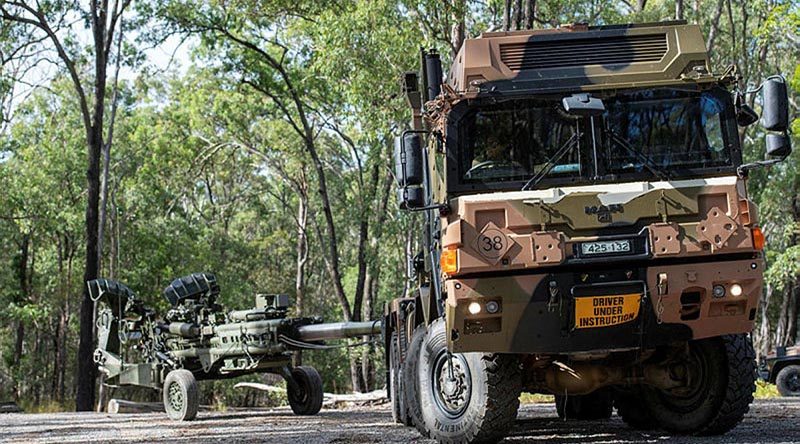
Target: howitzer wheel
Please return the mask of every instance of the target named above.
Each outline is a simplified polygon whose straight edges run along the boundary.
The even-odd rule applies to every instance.
[[[288,391],[288,400],[293,412],[298,415],[308,416],[315,415],[321,410],[323,399],[323,389],[322,380],[317,370],[312,367],[306,366],[299,366],[292,369],[291,376],[295,384],[292,384],[287,381]]]
[[[776,378],[776,382],[777,388],[781,396],[790,397],[796,397],[800,396],[800,365],[789,365],[780,370]]]
[[[163,399],[165,410],[169,417],[174,420],[187,421],[194,419],[197,415],[199,403],[198,385],[194,375],[189,371],[184,369],[180,369],[169,372],[164,382],[163,389]]]

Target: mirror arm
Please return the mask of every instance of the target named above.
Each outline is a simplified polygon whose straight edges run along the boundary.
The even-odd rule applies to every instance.
[[[741,178],[746,178],[750,170],[757,168],[766,167],[770,167],[774,165],[782,162],[788,158],[788,155],[777,159],[773,159],[753,162],[740,165],[737,169],[737,175]]]
[[[450,209],[449,205],[445,204],[435,204],[432,205],[421,207],[408,208],[407,211],[415,212],[426,211],[435,209],[439,209],[440,215],[444,215],[449,214]]]

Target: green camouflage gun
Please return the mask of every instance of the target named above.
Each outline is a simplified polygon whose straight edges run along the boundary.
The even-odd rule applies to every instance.
[[[165,410],[171,419],[190,420],[196,417],[199,401],[197,381],[224,379],[255,373],[276,373],[286,380],[289,403],[294,413],[300,415],[314,415],[321,409],[323,396],[322,378],[314,368],[306,366],[293,367],[291,361],[292,351],[325,348],[323,340],[375,335],[381,332],[381,322],[323,323],[321,317],[287,318],[288,296],[281,294],[257,294],[255,308],[228,312],[217,302],[220,291],[215,275],[207,273],[197,273],[174,280],[162,293],[172,307],[162,319],[141,301],[130,288],[117,281],[101,279],[88,282],[90,295],[98,306],[97,323],[98,345],[93,358],[109,384],[146,387],[162,391]]]

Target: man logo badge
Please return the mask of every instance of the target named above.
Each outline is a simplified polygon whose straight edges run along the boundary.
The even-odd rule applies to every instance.
[[[588,206],[585,207],[585,213],[588,215],[596,215],[599,222],[604,223],[608,223],[612,222],[612,213],[623,213],[625,208],[620,204],[610,204],[612,205]]]

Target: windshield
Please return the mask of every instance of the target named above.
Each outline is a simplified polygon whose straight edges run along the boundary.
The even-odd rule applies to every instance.
[[[723,98],[712,92],[700,93],[669,89],[657,89],[622,94],[605,100],[606,110],[604,116],[605,140],[603,145],[605,152],[603,157],[606,173],[642,172],[646,167],[646,162],[667,174],[682,170],[708,168],[729,165],[731,161],[731,153],[726,145],[723,128],[723,118],[726,104]]]
[[[597,117],[579,117],[568,115],[561,105],[561,97],[544,100],[514,100],[476,107],[466,113],[458,122],[460,145],[458,160],[458,178],[461,185],[493,185],[497,188],[519,189],[532,178],[536,178],[531,188],[542,188],[557,182],[587,182],[617,180],[622,176],[633,175],[632,180],[684,177],[718,172],[733,167],[732,150],[736,145],[736,129],[729,92],[719,87],[706,91],[671,88],[625,91],[614,95],[594,94],[603,100],[606,111]],[[594,148],[599,156],[595,166],[593,152]],[[591,126],[593,122],[595,127],[593,140]]]
[[[520,100],[500,103],[480,109],[465,118],[462,136],[467,143],[461,157],[461,176],[464,182],[511,181],[527,180],[531,175],[542,170],[550,159],[575,136],[578,130],[579,119],[566,114],[556,101]],[[581,173],[580,149],[575,149],[561,158],[560,164],[551,169],[550,174],[565,177],[579,177]]]

